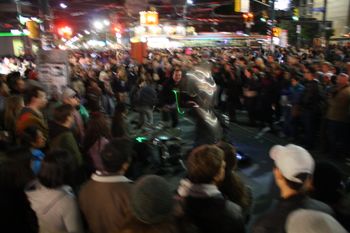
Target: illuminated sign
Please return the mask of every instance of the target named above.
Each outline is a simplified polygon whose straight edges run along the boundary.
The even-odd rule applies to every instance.
[[[154,11],[143,11],[141,12],[140,13],[140,24],[146,26],[154,26],[159,24],[159,19],[158,12]]]

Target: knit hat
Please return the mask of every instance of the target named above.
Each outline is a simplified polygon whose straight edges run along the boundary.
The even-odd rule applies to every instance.
[[[312,210],[300,209],[291,213],[288,217],[286,224],[286,229],[287,233],[348,233],[331,215],[318,211]]]
[[[170,188],[167,182],[164,178],[154,175],[146,175],[148,176],[141,177],[136,183],[133,190],[131,200],[131,206],[135,217],[142,222],[149,224],[153,224],[161,222],[171,215],[173,210],[173,196]]]
[[[298,183],[303,183],[303,181],[296,177],[298,174],[303,173],[313,174],[314,170],[315,164],[314,160],[307,150],[301,147],[293,144],[289,144],[286,146],[276,145],[270,149],[270,156],[274,161],[276,166],[281,172],[284,177],[289,180]]]

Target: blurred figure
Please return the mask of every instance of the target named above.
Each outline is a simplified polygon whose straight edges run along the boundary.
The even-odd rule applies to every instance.
[[[131,194],[131,205],[133,217],[125,226],[121,233],[175,233],[179,232],[174,220],[173,215],[174,202],[171,189],[169,185],[164,178],[153,175],[147,175],[136,181],[135,186]]]
[[[5,107],[5,103],[7,98],[9,95],[9,89],[7,83],[4,81],[0,80],[0,118],[1,122],[2,122],[3,122],[3,116]],[[1,127],[3,127],[3,123],[0,124]]]
[[[24,107],[24,102],[22,97],[20,96],[11,96],[9,97],[8,97],[5,103],[4,120],[4,129],[9,132],[14,143],[14,139],[16,134],[16,120]]]
[[[243,182],[237,173],[237,163],[238,163],[236,155],[236,148],[230,144],[222,141],[217,144],[217,146],[224,151],[225,155],[225,161],[226,165],[225,170],[225,176],[223,180],[219,186],[219,190],[221,191],[225,198],[240,206],[242,209],[242,213],[248,221],[252,205],[252,198],[251,191]]]
[[[28,182],[29,178],[27,172],[29,167],[29,159],[26,159],[28,163],[22,163],[20,157],[13,157],[10,155],[0,154],[0,221],[1,231],[6,232],[39,233],[39,226],[37,217],[30,204],[24,191],[25,186]]]
[[[32,155],[31,162],[31,166],[32,170],[35,175],[38,175],[39,172],[41,167],[41,163],[45,155],[42,150],[45,147],[46,143],[46,139],[43,134],[39,129],[34,126],[33,127],[29,127],[25,129],[20,139],[20,144],[25,147],[29,149]]]
[[[102,162],[106,173],[97,172],[92,174],[91,178],[86,184],[81,187],[79,195],[79,201],[80,207],[88,224],[89,231],[93,233],[112,233],[119,232],[122,228],[130,219],[132,214],[131,213],[130,200],[131,190],[133,186],[132,181],[124,176],[129,167],[133,153],[132,148],[132,142],[124,138],[118,138],[110,141],[104,148],[101,153]]]
[[[88,121],[84,142],[84,150],[86,155],[90,157],[85,159],[92,162],[89,164],[93,171],[98,171],[103,172],[104,170],[100,154],[104,147],[109,141],[112,137],[111,132],[110,125],[105,115],[99,112],[93,112],[91,114],[89,122]]]
[[[344,233],[348,233],[332,216],[318,211],[301,209],[293,212],[289,216],[286,225],[286,232],[289,233]]]
[[[42,162],[41,168],[38,177],[38,182],[34,183],[27,189],[26,193],[31,203],[32,207],[38,216],[40,228],[41,232],[72,232],[76,233],[83,232],[83,228],[80,214],[76,199],[71,188],[68,184],[72,183],[74,172],[76,169],[76,162],[72,156],[66,150],[55,150],[46,155]]]
[[[176,102],[175,93],[174,95],[173,90],[179,89],[180,84],[182,79],[183,73],[180,69],[181,68],[176,68],[173,73],[172,78],[165,80],[163,84],[163,88],[160,94],[159,101],[162,108],[162,120],[168,123],[171,117],[172,124],[171,122],[171,127],[175,128],[178,124],[178,116]]]
[[[54,111],[54,121],[50,122],[49,127],[49,145],[51,150],[56,149],[63,149],[67,150],[70,154],[74,156],[79,167],[82,165],[82,157],[76,140],[71,129],[74,122],[74,108],[70,105],[67,104],[56,107]]]
[[[80,99],[76,91],[68,87],[67,87],[63,90],[62,97],[62,103],[64,104],[68,104],[72,106],[74,110],[73,111],[74,118],[73,129],[72,127],[75,137],[80,145],[83,141],[85,133],[84,122],[82,116],[81,116],[79,111],[80,105]]]
[[[41,111],[47,104],[47,96],[45,91],[41,88],[35,86],[28,90],[25,95],[25,102],[26,106],[22,110],[16,122],[16,134],[20,136],[23,133],[24,129],[30,126],[35,126],[40,129],[43,133],[45,138],[48,138],[48,128],[46,120],[43,115]]]
[[[241,208],[236,204],[225,199],[222,193],[219,191],[218,186],[223,180],[225,176],[225,167],[224,152],[216,146],[212,145],[203,145],[194,149],[190,154],[187,160],[186,167],[187,165],[188,180],[182,180],[178,189],[178,193],[183,200],[184,206],[183,205],[184,217],[186,218],[197,227],[200,233],[210,233],[214,232],[219,233],[238,232],[236,233],[245,232],[244,223],[242,216]]]
[[[335,213],[335,218],[350,232],[350,212],[349,193],[346,192],[345,188],[346,188],[343,182],[343,175],[340,169],[332,163],[328,162],[321,161],[316,163],[315,170],[313,178],[311,194],[312,197],[327,204],[332,208]]]
[[[124,104],[120,103],[116,106],[116,107],[113,118],[112,117],[111,130],[112,136],[116,138],[121,137],[130,137],[131,135],[127,119],[128,110]]]
[[[350,86],[349,77],[346,73],[342,73],[337,76],[336,84],[329,97],[328,102],[328,109],[326,117],[328,119],[327,126],[327,134],[330,148],[331,156],[335,158],[339,158],[344,157],[347,155],[349,156],[349,146],[348,144],[350,140],[350,118],[349,114],[350,98]]]
[[[303,148],[289,143],[287,146],[276,145],[272,147],[269,153],[271,158],[274,160],[274,165],[273,172],[275,181],[280,191],[280,196],[281,198],[271,210],[257,219],[252,228],[252,233],[280,233],[284,232],[287,218],[290,213],[295,210],[300,208],[311,209],[321,211],[329,214],[333,214],[332,209],[326,204],[308,197],[306,193],[311,184],[311,178],[314,171],[315,162],[309,153]]]

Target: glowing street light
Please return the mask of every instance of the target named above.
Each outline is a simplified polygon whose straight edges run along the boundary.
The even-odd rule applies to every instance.
[[[66,9],[68,6],[64,3],[60,3],[60,6],[62,9]]]
[[[103,23],[105,26],[109,26],[110,25],[110,21],[106,20],[103,20]]]
[[[88,30],[84,30],[84,32],[86,35],[90,35],[90,32]]]
[[[103,29],[104,26],[102,22],[98,21],[95,21],[93,24],[94,27],[99,30]]]

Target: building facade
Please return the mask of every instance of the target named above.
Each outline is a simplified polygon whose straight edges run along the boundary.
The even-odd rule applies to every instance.
[[[333,21],[332,25],[334,30],[334,36],[339,37],[350,32],[350,0],[327,0],[327,4],[326,19],[328,21]],[[324,7],[324,0],[305,0],[309,2],[308,7],[308,12],[312,11],[312,17],[313,17],[319,20],[323,20],[323,13],[321,9]]]

